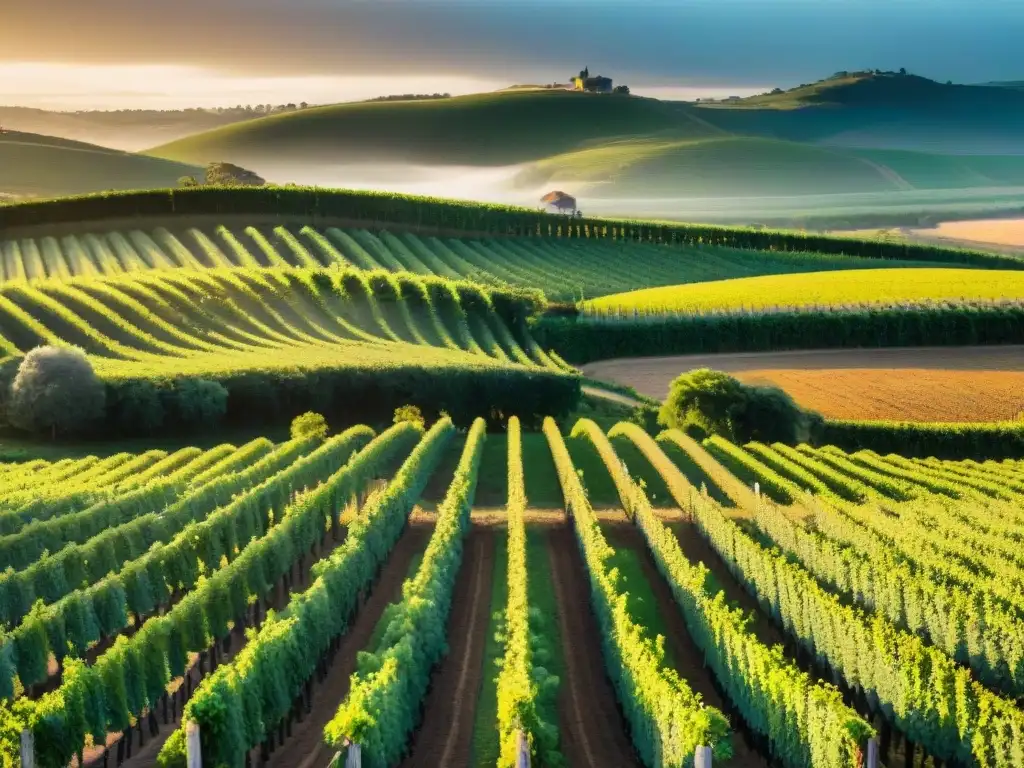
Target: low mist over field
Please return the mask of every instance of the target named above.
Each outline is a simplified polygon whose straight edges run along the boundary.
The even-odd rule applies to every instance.
[[[230,161],[273,182],[384,190],[533,206],[549,191],[565,191],[589,214],[851,229],[863,226],[924,226],[948,219],[1006,215],[1024,207],[1024,97],[1016,52],[1024,21],[1014,4],[995,0],[817,2],[812,0],[641,1],[626,8],[611,0],[568,0],[556,14],[538,0],[393,0],[389,2],[184,0],[173,7],[101,0],[87,6],[62,0],[39,7],[21,1],[6,10],[0,37],[0,155],[12,157],[0,174],[0,194],[30,196],[167,184],[171,168]],[[627,93],[568,93],[582,69]],[[111,149],[139,154],[137,162],[119,155],[115,173]],[[57,146],[66,138],[92,147]]]

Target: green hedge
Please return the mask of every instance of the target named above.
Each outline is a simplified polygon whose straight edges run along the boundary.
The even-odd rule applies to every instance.
[[[1024,421],[995,423],[932,423],[825,420],[815,431],[812,442],[817,445],[834,445],[848,452],[869,449],[883,455],[891,453],[906,457],[934,457],[942,459],[971,459],[980,460],[1024,457]]]
[[[1024,343],[1024,305],[975,305],[758,313],[715,314],[682,316],[662,320],[601,322],[543,316],[530,329],[538,345],[554,350],[566,360],[577,365],[606,358],[803,349],[921,346],[955,346]]]
[[[577,404],[581,393],[579,377],[535,368],[438,366],[434,367],[410,365],[387,368],[345,366],[331,369],[252,370],[211,377],[228,391],[224,422],[240,426],[286,426],[297,415],[310,411],[322,413],[333,423],[389,423],[396,407],[407,404],[417,405],[431,420],[444,410],[456,424],[467,426],[481,416],[494,423],[503,423],[508,415],[518,414],[525,424],[539,425],[545,415],[564,416]],[[130,379],[107,381],[107,418],[101,429],[104,435],[132,435],[147,424],[138,415],[142,409],[161,408],[168,415],[182,410],[191,390],[181,385],[191,379]],[[157,420],[170,431],[199,431],[216,426],[210,423],[190,423]]]
[[[1016,269],[1024,268],[1024,260],[1005,255],[913,244],[861,240],[794,231],[689,224],[565,217],[524,208],[374,192],[292,187],[199,187],[195,188],[117,192],[0,206],[0,232],[8,228],[124,218],[202,215],[258,215],[345,218],[369,222],[488,233],[500,235],[613,239],[673,244],[705,244],[766,250],[812,252],[890,259],[937,261]]]

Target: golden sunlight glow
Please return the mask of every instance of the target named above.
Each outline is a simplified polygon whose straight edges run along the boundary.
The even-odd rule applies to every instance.
[[[49,63],[0,62],[0,104],[64,110],[141,108],[164,109],[191,107],[233,106],[239,104],[306,102],[316,104],[358,100],[387,94],[448,92],[454,94],[479,92],[504,87],[507,83],[449,75],[385,76],[340,75],[336,76],[249,77],[230,75],[198,67],[175,65],[84,65]]]

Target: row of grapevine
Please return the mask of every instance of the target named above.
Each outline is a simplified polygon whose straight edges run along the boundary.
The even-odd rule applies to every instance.
[[[232,625],[245,624],[250,612],[250,603],[263,597],[323,538],[329,528],[338,525],[339,507],[373,478],[400,449],[408,445],[417,429],[405,423],[385,432],[360,451],[316,489],[277,504],[271,530],[247,545],[226,565],[210,573],[166,613],[149,618],[130,639],[122,636],[89,667],[77,660],[65,659],[62,686],[34,701],[26,722],[34,734],[37,765],[41,768],[63,768],[77,753],[80,759],[88,734],[97,743],[104,743],[109,732],[125,732],[133,719],[152,709],[166,696],[166,685],[186,671],[189,654],[203,652],[227,636]],[[16,745],[0,743],[0,755],[17,755]],[[16,718],[21,710],[16,702],[12,712]]]
[[[535,339],[546,349],[553,349],[570,362],[577,365],[612,358],[810,349],[875,348],[918,346],[965,346],[991,344],[1019,344],[1024,336],[1024,303],[962,303],[935,306],[913,304],[855,309],[839,307],[785,311],[729,311],[682,315],[661,320],[609,321],[546,315],[533,328]],[[988,456],[992,441],[998,441],[1005,456],[1024,456],[1024,434],[1016,423],[951,425],[895,424],[891,422],[830,421],[824,421],[816,441],[853,448],[866,447],[915,455]]]
[[[645,635],[645,630],[633,622],[628,612],[623,590],[608,560],[614,553],[604,537],[563,439],[553,419],[547,418],[544,427],[564,496],[566,507],[571,514],[578,541],[589,575],[593,608],[599,624],[606,671],[612,683],[631,731],[633,742],[645,764],[654,768],[691,766],[697,746],[709,746],[719,758],[728,757],[732,752],[728,720],[718,711],[704,705],[700,698],[665,662],[661,645]]]
[[[41,238],[52,258],[24,269],[33,239],[0,242],[0,252],[9,251],[9,264],[0,260],[0,282],[62,281],[83,276],[109,276],[150,270],[282,267],[382,270],[465,280],[493,286],[511,285],[542,289],[555,300],[568,301],[620,293],[642,288],[761,275],[892,266],[894,262],[816,253],[752,252],[723,246],[666,245],[593,239],[585,243],[524,238],[468,238],[419,236],[413,233],[330,228],[320,231],[308,225],[302,227],[278,226],[191,228],[118,231],[85,235],[67,235],[60,243],[49,237]]]
[[[958,263],[1014,269],[1020,267],[1011,256],[910,243],[838,237],[819,233],[694,224],[670,224],[645,221],[610,220],[554,216],[533,209],[376,192],[316,188],[240,187],[234,188],[200,187],[193,188],[114,192],[44,201],[30,201],[0,208],[0,229],[140,217],[169,217],[203,215],[270,217],[274,220],[336,218],[409,227],[431,232],[455,231],[567,241],[624,241],[705,247],[714,245],[779,252],[812,252],[872,258]]]
[[[436,422],[417,444],[389,484],[371,498],[349,526],[344,542],[331,554],[313,567],[314,582],[303,592],[293,595],[287,607],[264,623],[234,659],[203,681],[186,707],[184,719],[199,724],[204,764],[242,768],[247,751],[261,742],[291,710],[293,702],[313,676],[328,651],[347,628],[359,604],[360,597],[370,585],[404,529],[408,517],[455,431],[449,419]],[[185,730],[177,730],[159,753],[162,766],[185,766]],[[393,440],[418,432],[405,423],[383,434]]]
[[[550,694],[551,678],[540,679],[534,665],[534,638],[531,632],[528,594],[527,543],[525,520],[527,501],[523,468],[521,426],[518,417],[510,417],[507,427],[508,449],[508,498],[507,507],[508,551],[508,588],[504,635],[505,650],[497,683],[498,717],[497,725],[500,741],[498,768],[516,768],[518,762],[519,732],[525,733],[532,754],[540,757],[543,765],[559,765],[558,732],[556,725],[544,721],[537,710],[540,697]]]
[[[757,511],[756,521],[759,528],[784,551],[794,555],[819,582],[869,611],[886,617],[898,627],[923,637],[957,661],[973,669],[981,681],[1016,697],[1024,694],[1024,621],[1019,614],[995,600],[986,600],[982,593],[957,588],[913,569],[890,553],[889,548],[879,543],[872,548],[854,549],[841,546],[796,524],[777,509],[765,505]]]
[[[856,502],[864,501],[868,490],[860,482],[821,462],[812,456],[807,455],[790,446],[775,442],[770,448],[776,453],[804,471],[817,478],[834,494],[839,498]]]
[[[355,335],[379,342],[402,340],[389,327],[384,315],[396,308],[395,329],[409,342],[422,343],[432,327],[446,325],[436,314],[446,307],[469,315],[473,322],[492,320],[509,324],[538,310],[542,297],[524,290],[485,288],[476,285],[402,273],[302,269],[288,268],[217,269],[95,278],[79,278],[67,283],[42,283],[37,286],[0,285],[0,330],[6,338],[19,341],[34,336],[52,342],[58,335],[96,354],[140,361],[152,356],[190,357],[217,350],[216,345],[205,343],[202,334],[184,332],[160,317],[159,305],[129,300],[123,295],[141,286],[164,290],[166,286],[202,285],[208,301],[222,305],[220,322],[208,309],[202,313],[183,296],[164,296],[192,316],[202,315],[203,325],[230,339],[239,329],[251,331],[242,341],[261,346],[277,346],[301,343],[341,342]],[[230,305],[233,299],[260,302],[265,314],[263,319]],[[100,313],[119,330],[109,335],[87,320]],[[310,323],[302,313],[293,313],[287,305],[305,306],[322,323]],[[359,304],[370,308],[373,319],[356,317],[354,311]],[[409,298],[421,297],[419,312],[412,314]],[[238,319],[237,330],[224,321],[233,314]],[[479,353],[479,349],[463,345],[464,350]],[[157,335],[146,329],[155,327],[162,331]],[[500,347],[502,355],[514,352]]]
[[[247,478],[252,487],[234,486],[244,491],[233,496],[229,491],[234,483],[221,484],[218,496],[206,494],[201,498],[210,514],[194,519],[189,516],[198,509],[194,498],[154,519],[155,524],[166,524],[164,540],[148,548],[139,548],[119,559],[109,546],[91,551],[106,556],[95,559],[64,557],[58,564],[75,570],[50,570],[49,575],[61,582],[50,587],[63,596],[48,606],[36,603],[11,633],[18,677],[24,687],[48,679],[47,664],[52,652],[59,664],[66,655],[82,656],[92,643],[115,636],[131,624],[172,603],[176,594],[190,591],[203,576],[217,571],[224,557],[230,559],[275,524],[274,509],[286,505],[292,493],[327,477],[374,435],[368,427],[354,427],[274,474],[275,461]],[[294,459],[293,450],[284,450],[281,457]],[[76,589],[74,585],[88,582],[93,579],[89,587]],[[3,680],[2,690],[10,690],[8,680]],[[270,477],[258,483],[269,471]],[[110,574],[94,579],[101,572]]]
[[[738,476],[748,481],[748,485],[752,487],[757,481],[761,491],[777,502],[786,505],[794,504],[803,494],[802,489],[769,467],[753,458],[743,449],[717,435],[704,440],[704,446],[712,456]]]
[[[0,564],[17,569],[31,567],[45,559],[42,553],[47,552],[60,556],[68,544],[89,542],[97,536],[156,512],[191,489],[196,493],[215,478],[248,466],[268,450],[267,442],[260,440],[249,444],[239,451],[225,455],[215,450],[210,454],[222,456],[210,469],[216,473],[202,472],[203,478],[195,477],[191,466],[165,477],[155,477],[144,483],[132,484],[125,492],[115,488],[100,492],[91,489],[84,495],[71,490],[70,496],[40,497],[38,501],[54,515],[44,514],[22,526],[10,522],[15,532],[0,538]],[[38,505],[32,504],[15,511],[20,520]]]
[[[844,678],[849,685],[863,692],[868,705],[891,722],[912,741],[940,760],[980,766],[1016,766],[1024,759],[1024,716],[1013,702],[986,689],[942,651],[925,643],[919,636],[899,629],[881,615],[865,613],[823,589],[808,572],[779,553],[767,550],[712,504],[703,504],[693,510],[700,531],[738,579],[809,654]]]
[[[360,655],[358,668],[353,677],[348,695],[324,730],[326,742],[340,750],[349,741],[360,745],[364,765],[370,768],[392,768],[405,753],[408,739],[420,720],[422,700],[426,693],[434,666],[442,659],[447,649],[446,628],[456,579],[459,573],[486,431],[485,421],[478,419],[471,428],[451,484],[437,511],[435,527],[418,571],[403,586],[401,602],[387,611],[388,624],[378,644]]]
[[[0,621],[14,627],[39,599],[50,605],[86,584],[96,584],[111,573],[118,573],[130,562],[144,555],[156,543],[168,541],[192,522],[201,522],[219,506],[230,502],[234,495],[266,480],[291,464],[313,448],[315,440],[305,439],[286,443],[266,456],[264,441],[256,442],[220,463],[221,470],[218,477],[180,493],[175,500],[173,491],[165,494],[166,486],[160,484],[148,498],[150,505],[141,516],[121,525],[109,528],[80,544],[70,544],[44,555],[27,568],[17,571],[10,569],[0,575]],[[356,446],[344,440],[340,448],[349,451]],[[331,450],[339,444],[333,440],[324,450]],[[359,434],[352,434],[355,439],[365,439]]]
[[[625,508],[644,535],[659,570],[670,585],[691,634],[724,691],[750,729],[767,740],[773,756],[787,768],[859,768],[863,763],[863,753],[873,729],[844,704],[836,689],[816,682],[792,663],[758,640],[741,610],[727,606],[710,586],[709,571],[703,564],[693,564],[686,558],[671,530],[657,518],[644,492],[619,465],[613,447],[594,425],[585,430],[603,456],[616,481]],[[710,503],[705,497],[693,495],[690,484],[652,438],[636,425],[621,422],[610,431],[610,437],[624,436],[634,443],[665,481],[674,498],[683,510]]]
[[[239,449],[227,443],[204,452],[180,468],[168,474],[147,471],[112,488],[106,485],[104,475],[89,479],[76,477],[74,482],[57,483],[47,488],[40,488],[22,497],[6,496],[3,501],[10,502],[12,508],[0,513],[0,535],[8,535],[19,532],[28,523],[45,520],[84,510],[102,498],[107,498],[161,479],[172,484],[187,482],[194,486],[200,485],[202,476],[210,476],[209,471],[215,469],[218,473],[231,462],[240,462],[246,457],[251,461],[259,458],[274,446],[266,438],[258,438]]]
[[[820,449],[814,449],[806,445],[799,445],[797,450],[860,483],[867,488],[869,494],[876,497],[880,495],[898,501],[910,500],[917,495],[912,484],[905,480],[883,472],[869,459],[862,458],[858,461],[838,450],[830,450],[830,446]]]
[[[672,444],[684,451],[688,456],[725,494],[741,510],[753,509],[758,503],[758,499],[751,488],[747,486],[724,468],[702,445],[681,430],[671,428],[658,435],[658,441]]]
[[[1024,598],[1019,584],[1020,574],[1017,568],[1003,568],[973,556],[968,549],[934,536],[930,527],[916,524],[911,521],[894,517],[888,511],[869,505],[862,507],[840,507],[842,514],[819,514],[815,516],[815,528],[830,539],[849,546],[871,550],[880,542],[897,556],[915,568],[930,574],[933,580],[940,581],[980,594],[986,599],[994,599],[1015,610],[1019,615],[1024,616]]]

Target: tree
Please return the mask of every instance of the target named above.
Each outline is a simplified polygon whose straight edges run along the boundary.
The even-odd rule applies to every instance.
[[[23,430],[36,433],[47,432],[54,438],[59,434],[72,434],[85,431],[103,417],[106,403],[105,386],[95,373],[84,353],[76,348],[47,347],[34,348],[25,356],[12,383],[8,408],[8,417],[12,425]]]
[[[328,431],[328,426],[325,417],[318,413],[312,412],[308,412],[296,417],[292,422],[290,433],[292,438],[296,439],[311,436],[315,436],[321,439],[326,438]]]
[[[264,179],[251,171],[230,163],[222,162],[216,162],[208,165],[206,171],[206,184],[211,185],[240,186],[262,186],[266,184]]]
[[[172,413],[178,424],[188,427],[196,427],[201,426],[214,427],[227,412],[228,391],[218,382],[202,379],[187,378],[177,382],[169,396],[171,401],[167,410]]]
[[[904,68],[900,68],[899,71],[899,75],[904,76],[908,75],[907,74],[907,70]]]
[[[626,85],[620,85],[613,88],[613,94],[630,95],[630,88]]]
[[[189,175],[183,176],[178,179],[178,186],[185,188],[191,187],[195,187],[199,186],[198,180],[194,176]]]
[[[747,386],[728,374],[704,368],[691,371],[678,377],[671,385],[670,392],[659,413],[658,420],[663,426],[697,432],[700,436],[717,434],[736,442],[760,441],[794,443],[808,439],[814,416],[802,410],[787,393],[775,387]]]
[[[393,422],[397,424],[404,422],[409,422],[417,425],[421,428],[425,428],[425,420],[420,409],[416,406],[412,405],[406,405],[395,408]]]
[[[725,373],[704,368],[693,370],[676,378],[671,385],[668,397],[663,404],[657,421],[665,427],[689,430],[694,428],[706,434],[719,434],[731,439],[735,436],[735,421],[745,405],[743,387],[739,381]]]

